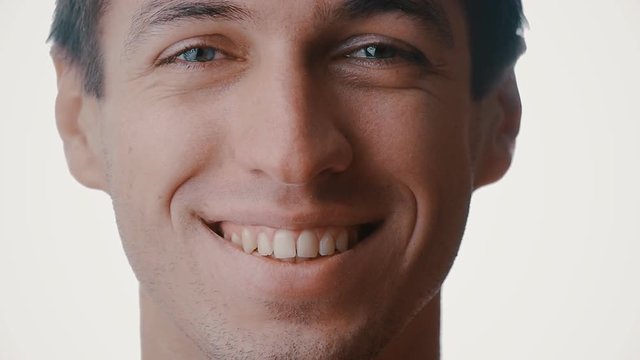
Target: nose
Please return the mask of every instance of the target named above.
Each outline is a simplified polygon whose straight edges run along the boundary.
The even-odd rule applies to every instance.
[[[264,63],[261,70],[256,70],[251,80],[247,79],[242,87],[247,105],[239,109],[238,120],[242,125],[241,141],[234,145],[236,158],[243,168],[253,173],[265,175],[282,184],[295,185],[307,184],[322,176],[344,172],[349,168],[353,159],[352,147],[344,131],[340,129],[339,112],[329,86],[313,76],[300,65],[278,59],[270,66]]]

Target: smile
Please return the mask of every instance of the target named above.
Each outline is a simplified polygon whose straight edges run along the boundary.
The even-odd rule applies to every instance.
[[[389,252],[389,234],[392,221],[381,214],[354,215],[338,210],[275,215],[271,212],[254,212],[250,209],[243,211],[229,211],[223,220],[220,215],[199,215],[204,237],[193,237],[193,253],[203,274],[215,281],[229,282],[229,286],[241,284],[241,294],[269,301],[308,301],[334,292],[337,285],[344,289],[352,289],[361,285],[362,279],[379,272],[388,267],[393,256]],[[219,219],[211,220],[215,216]]]
[[[299,262],[334,256],[348,251],[374,232],[380,223],[373,223],[350,226],[333,226],[290,229],[274,228],[266,226],[242,225],[230,222],[219,222],[207,226],[216,234],[232,244],[238,249],[242,249],[245,253],[281,261],[292,262]]]

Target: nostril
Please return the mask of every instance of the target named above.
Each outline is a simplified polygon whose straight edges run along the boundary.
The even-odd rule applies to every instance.
[[[281,120],[270,128],[252,129],[244,138],[241,146],[236,149],[238,163],[245,169],[254,174],[265,175],[282,184],[289,185],[303,185],[308,184],[325,175],[345,172],[352,164],[354,155],[351,143],[344,133],[329,120],[304,118],[287,122]]]

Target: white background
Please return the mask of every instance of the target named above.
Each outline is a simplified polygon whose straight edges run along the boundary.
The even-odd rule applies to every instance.
[[[640,0],[524,0],[530,27],[527,36],[529,51],[517,67],[525,110],[517,155],[511,173],[499,184],[476,192],[468,228],[459,257],[444,290],[443,333],[443,360],[481,359],[504,360],[525,359],[640,360],[640,108]],[[68,174],[53,117],[55,81],[45,41],[53,9],[53,1],[0,1],[0,359],[137,359],[139,351],[137,285],[121,249],[108,196],[81,188]]]

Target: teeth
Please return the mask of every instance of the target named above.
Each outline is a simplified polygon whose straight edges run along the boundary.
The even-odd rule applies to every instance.
[[[279,259],[287,259],[296,257],[296,243],[294,235],[291,231],[283,230],[279,230],[274,234],[273,244],[273,248],[274,256]]]
[[[243,249],[246,253],[250,254],[258,248],[258,245],[257,241],[255,237],[249,229],[245,228],[242,232],[242,245]]]
[[[261,232],[258,236],[257,240],[258,248],[258,253],[262,256],[271,256],[273,253],[273,247],[271,242],[267,235],[263,232]]]
[[[315,234],[312,231],[306,230],[299,235],[297,242],[297,256],[303,258],[314,258],[318,256],[319,250],[319,246],[317,238]]]
[[[262,226],[242,226],[224,222],[220,227],[224,238],[243,250],[245,253],[285,260],[306,260],[333,255],[339,252],[345,252],[358,241],[358,233],[356,227],[332,227],[295,230],[275,229]]]
[[[334,254],[335,252],[335,241],[332,235],[328,232],[321,238],[319,245],[319,252],[321,256],[329,256]]]
[[[348,234],[346,230],[341,230],[338,234],[336,238],[336,249],[340,252],[344,252],[348,250]]]
[[[233,233],[231,236],[231,242],[236,245],[242,247],[242,240],[237,234]]]

